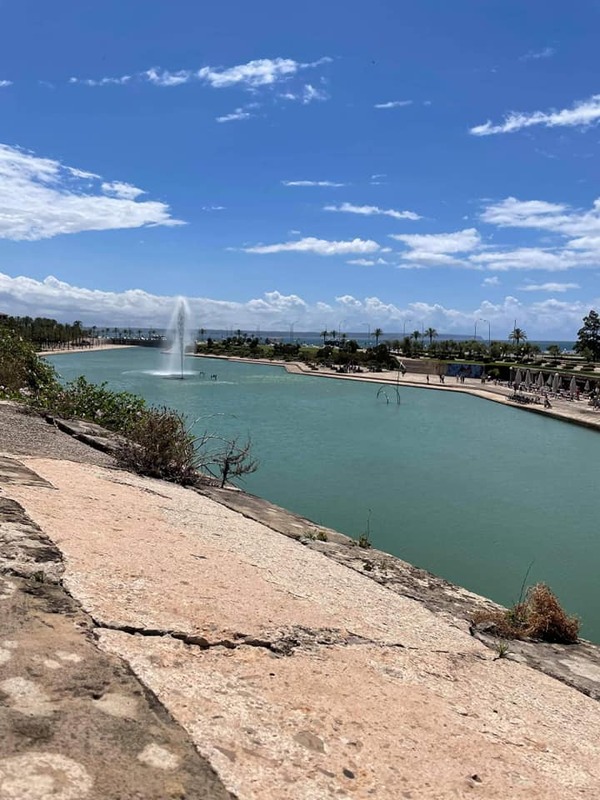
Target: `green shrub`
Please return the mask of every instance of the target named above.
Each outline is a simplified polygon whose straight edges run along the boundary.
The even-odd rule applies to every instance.
[[[57,380],[45,386],[35,399],[34,406],[64,419],[75,418],[96,422],[109,430],[126,434],[147,407],[143,398],[127,392],[115,392],[106,388],[106,382],[98,385],[89,382],[82,376],[63,386]]]
[[[30,342],[24,340],[17,334],[7,328],[0,328],[0,396],[8,398],[27,396],[35,396],[46,387],[57,383],[56,373],[52,367],[36,354],[34,347]]]
[[[165,407],[143,409],[127,429],[127,438],[120,443],[116,455],[117,462],[122,467],[147,476],[168,480],[187,485],[195,483],[198,478],[199,457],[196,450],[194,436],[189,432],[183,415]]]

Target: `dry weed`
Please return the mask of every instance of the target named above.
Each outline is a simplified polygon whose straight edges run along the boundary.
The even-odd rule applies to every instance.
[[[580,623],[576,617],[567,615],[552,592],[547,585],[540,583],[528,589],[524,600],[505,611],[490,612],[486,611],[477,612],[472,619],[475,625],[485,625],[490,632],[502,639],[530,639],[555,643],[569,644],[577,642]]]

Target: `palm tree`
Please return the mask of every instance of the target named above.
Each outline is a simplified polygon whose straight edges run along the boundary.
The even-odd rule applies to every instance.
[[[378,327],[373,332],[373,336],[375,337],[376,345],[377,347],[379,343],[379,338],[383,335],[383,331],[382,329]]]
[[[431,327],[429,327],[425,332],[425,337],[426,335],[429,339],[429,344],[431,347],[434,337],[435,339],[438,335],[437,331]]]
[[[420,331],[416,330],[411,334],[411,335],[415,342],[417,344],[422,335]]]
[[[509,335],[509,340],[513,341],[515,345],[519,345],[523,341],[527,340],[527,335],[525,331],[519,328],[515,327]]]
[[[325,345],[328,334],[329,336],[329,332],[326,328],[325,330],[321,331],[320,335],[323,339],[323,343],[325,347]]]

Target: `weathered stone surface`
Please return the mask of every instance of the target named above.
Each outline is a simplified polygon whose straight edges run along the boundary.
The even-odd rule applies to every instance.
[[[0,497],[0,799],[5,800],[165,800],[227,800],[231,797],[209,765],[200,757],[187,736],[131,673],[120,658],[100,652],[90,637],[92,622],[57,582],[65,569],[59,553],[14,501]],[[51,558],[36,561],[43,549],[50,551]],[[43,486],[43,482],[25,484]]]
[[[111,455],[115,453],[122,438],[118,435],[109,431],[101,426],[87,421],[79,420],[66,420],[48,415],[46,418],[47,422],[55,425],[58,429],[93,448]]]
[[[324,800],[328,798],[413,797],[423,800],[469,796],[546,800],[580,797],[597,800],[600,784],[595,735],[600,723],[600,704],[572,688],[493,652],[471,636],[459,602],[433,611],[370,577],[389,570],[376,553],[340,544],[356,563],[338,563],[331,555],[337,544],[308,541],[307,547],[187,489],[120,473],[39,459],[30,465],[57,488],[6,486],[66,554],[65,582],[94,618],[94,634],[105,652],[121,656],[182,724],[230,790],[242,800]],[[119,687],[111,687],[107,707],[95,710],[108,719],[107,708],[121,708]],[[434,581],[417,574],[425,595],[435,595]]]

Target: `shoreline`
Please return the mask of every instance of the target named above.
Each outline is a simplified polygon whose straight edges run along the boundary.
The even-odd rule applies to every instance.
[[[600,432],[600,413],[591,409],[585,401],[572,401],[553,399],[552,409],[546,409],[541,405],[521,405],[510,401],[509,397],[513,392],[512,388],[490,384],[481,384],[479,379],[467,379],[461,384],[453,384],[427,383],[425,375],[416,374],[411,377],[403,377],[398,381],[396,372],[376,373],[341,374],[322,367],[316,370],[309,369],[303,362],[290,362],[265,359],[254,359],[232,356],[193,354],[193,358],[204,358],[242,363],[250,363],[281,367],[291,374],[390,385],[408,386],[414,388],[465,394],[501,404],[507,407],[526,411]]]
[[[44,357],[52,355],[57,355],[77,353],[83,353],[110,350],[119,349],[129,349],[137,346],[135,345],[107,344],[102,345],[95,345],[87,347],[75,347],[66,349],[55,349],[40,351],[36,352],[40,357]]]

